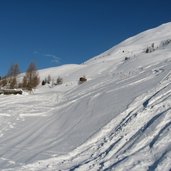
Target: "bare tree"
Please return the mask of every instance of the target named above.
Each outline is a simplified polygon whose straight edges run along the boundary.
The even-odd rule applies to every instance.
[[[21,86],[23,88],[27,88],[27,79],[26,74],[23,78]]]
[[[11,65],[11,66],[9,70],[7,75],[8,79],[9,87],[12,89],[16,87],[17,87],[17,75],[21,73],[20,72],[19,65],[18,64],[15,64]]]
[[[0,87],[3,87],[7,85],[7,78],[5,77],[1,79],[0,83]]]
[[[37,86],[40,82],[39,75],[37,71],[36,67],[34,63],[30,63],[29,67],[28,68],[24,77],[23,78],[23,87],[31,91],[32,91],[32,89],[37,87]]]
[[[47,78],[47,83],[50,84],[51,80],[51,76],[49,74]]]
[[[9,70],[7,76],[11,77],[12,76],[16,77],[19,73],[20,75],[20,71],[19,66],[18,64],[15,64],[11,65]]]
[[[16,77],[14,77],[10,78],[10,80],[9,85],[10,89],[15,89],[13,88],[17,87],[17,81]]]
[[[57,84],[58,85],[63,84],[63,78],[59,76],[57,79],[56,85]]]

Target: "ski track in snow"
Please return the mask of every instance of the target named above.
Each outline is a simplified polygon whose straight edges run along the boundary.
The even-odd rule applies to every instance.
[[[171,171],[171,77],[170,44],[164,47],[161,46],[161,42],[171,38],[170,29],[170,24],[166,24],[154,29],[147,31],[125,41],[101,55],[94,58],[81,65],[68,65],[40,71],[41,78],[49,74],[56,78],[55,72],[61,73],[65,80],[65,84],[55,87],[39,87],[32,96],[28,94],[13,96],[0,96],[0,170],[5,171],[78,171],[106,171],[110,170],[133,171],[162,171]],[[144,54],[144,49],[154,42],[157,47],[154,51],[148,54]],[[77,85],[78,78],[86,73],[89,81],[81,85]],[[157,31],[165,33],[158,37],[153,34]],[[124,57],[128,57],[126,61]]]
[[[133,103],[130,104],[126,111],[122,113],[115,118],[100,131],[90,140],[86,143],[76,149],[68,155],[66,156],[54,158],[44,161],[40,161],[31,165],[25,166],[20,170],[29,170],[29,168],[35,168],[35,170],[51,170],[55,169],[60,170],[105,170],[126,170],[153,170],[157,169],[159,170],[165,160],[167,163],[171,155],[171,144],[170,137],[171,121],[168,119],[171,119],[170,112],[171,114],[171,94],[168,95],[166,91],[164,95],[159,93],[165,89],[169,90],[171,88],[171,84],[167,82],[167,83],[157,86],[157,94],[155,90],[151,90],[151,93],[146,93],[139,97],[135,99]],[[148,104],[145,106],[142,104],[148,99]],[[137,126],[132,127],[133,123]],[[160,99],[160,103],[158,103],[158,99]],[[171,165],[168,164],[168,169]],[[161,145],[164,143],[164,146]]]

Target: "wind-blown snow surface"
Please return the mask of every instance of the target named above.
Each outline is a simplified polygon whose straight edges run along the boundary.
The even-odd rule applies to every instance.
[[[146,31],[123,42],[99,56],[95,57],[81,65],[69,65],[43,70],[39,72],[42,79],[49,74],[55,79],[59,76],[63,77],[64,81],[63,85],[52,87],[40,87],[31,95],[27,94],[15,96],[0,96],[0,169],[13,171],[38,170],[63,170],[79,170],[83,171],[90,170],[94,171],[99,170],[145,170],[149,171],[154,170],[171,170],[171,23],[167,23],[157,28]],[[86,75],[88,81],[82,85],[78,85],[78,80],[81,75]],[[151,53],[145,53],[147,47],[153,48]]]

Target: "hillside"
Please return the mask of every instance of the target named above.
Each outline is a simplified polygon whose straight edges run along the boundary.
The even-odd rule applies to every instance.
[[[139,34],[124,41],[100,55],[93,58],[80,65],[66,65],[54,68],[50,68],[38,71],[42,80],[50,74],[53,80],[60,76],[65,80],[62,85],[52,87],[47,85],[38,87],[32,95],[27,94],[14,96],[0,96],[0,170],[8,171],[55,170],[79,170],[83,171],[90,170],[94,171],[99,170],[149,170],[164,170],[169,171],[171,167],[171,71],[171,23],[167,23],[155,28]],[[85,74],[88,81],[78,86],[78,79]]]

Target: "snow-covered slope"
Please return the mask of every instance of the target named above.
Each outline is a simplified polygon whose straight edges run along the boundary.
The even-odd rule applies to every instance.
[[[168,23],[147,31],[128,39],[100,55],[91,59],[83,64],[79,65],[65,65],[60,67],[41,70],[39,72],[42,80],[50,74],[54,80],[59,76],[63,77],[64,83],[61,85],[53,87],[48,86],[40,87],[31,95],[0,96],[0,169],[3,170],[72,170],[90,170],[94,171],[99,170],[169,170],[171,169],[171,84],[171,23]],[[79,77],[85,75],[88,81],[78,86],[78,81]]]

